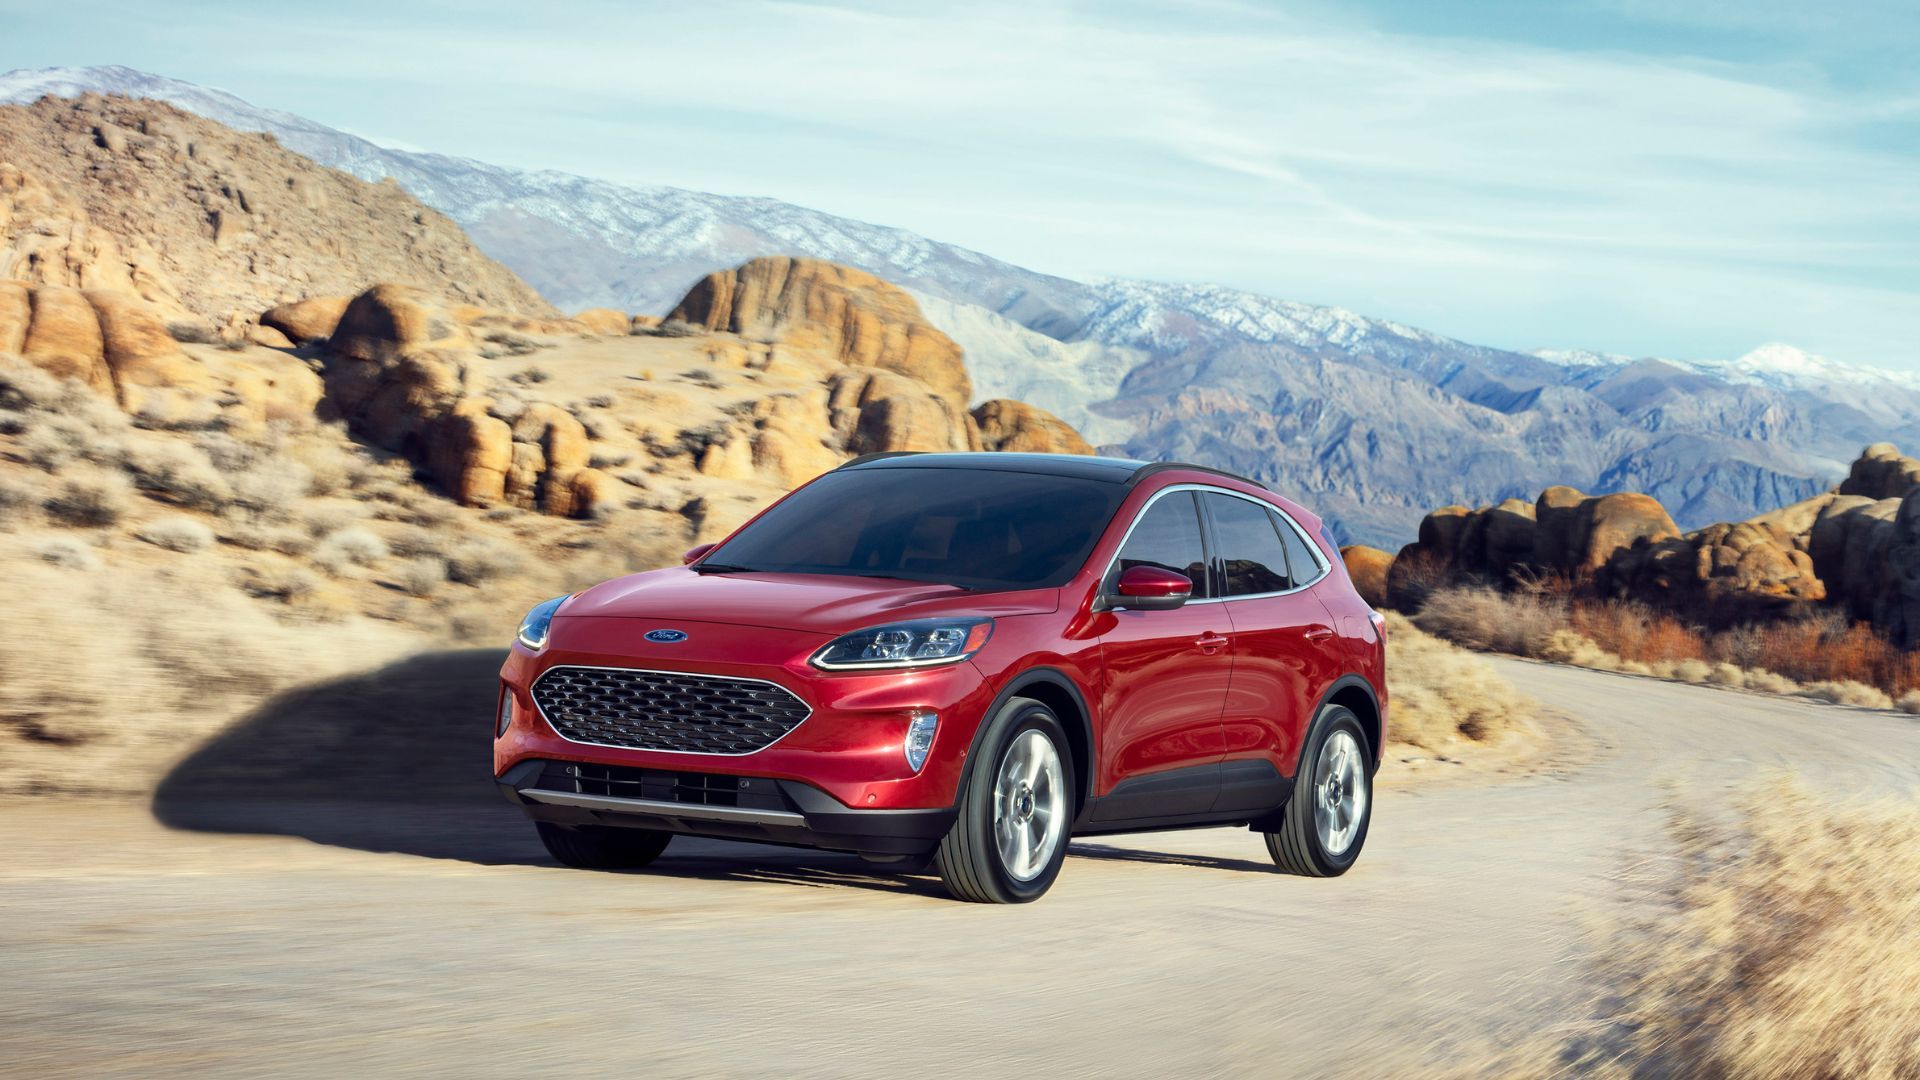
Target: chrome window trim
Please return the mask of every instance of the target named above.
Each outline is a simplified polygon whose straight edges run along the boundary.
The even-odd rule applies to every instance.
[[[547,668],[528,684],[528,695],[541,719],[556,736],[571,744],[618,750],[632,753],[665,754],[685,756],[742,758],[768,750],[785,740],[814,714],[814,708],[810,703],[786,686],[765,679],[719,675],[684,670],[573,664],[556,664]],[[538,683],[551,673],[563,669],[632,673],[636,672],[755,683],[773,687],[791,696],[806,709],[806,714],[787,731],[771,742],[754,750],[736,753],[725,753],[641,748],[577,740],[566,735],[549,719],[535,693]]]
[[[1201,483],[1182,483],[1169,486],[1158,491],[1144,504],[1131,522],[1099,579],[1097,590],[1102,590],[1112,574],[1121,554],[1141,520],[1159,499],[1174,492],[1191,491],[1222,494],[1247,501],[1275,514],[1299,536],[1313,557],[1318,571],[1311,580],[1285,590],[1225,597],[1211,597],[1188,600],[1182,607],[1287,596],[1313,588],[1330,573],[1330,565],[1294,519],[1283,509],[1264,499],[1242,492]],[[1122,606],[1115,606],[1106,610],[1132,610]],[[1201,527],[1204,535],[1208,527],[1204,522]]]

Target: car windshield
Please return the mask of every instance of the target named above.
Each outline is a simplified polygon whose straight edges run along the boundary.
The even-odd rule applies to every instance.
[[[855,575],[941,583],[972,589],[996,591],[1063,586],[1082,565],[1127,492],[1125,485],[1083,478],[1012,471],[893,467],[828,473],[789,497],[709,554],[695,569],[708,573],[761,572]]]

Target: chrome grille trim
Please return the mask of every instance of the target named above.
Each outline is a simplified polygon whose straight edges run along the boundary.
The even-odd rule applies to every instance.
[[[643,814],[675,820],[712,821],[791,827],[804,827],[807,821],[803,815],[791,812],[686,803],[612,796],[590,795],[541,789],[520,790],[521,797],[544,804],[576,807],[605,812]]]
[[[762,751],[782,740],[813,714],[811,706],[787,688],[769,680],[662,669],[651,669],[582,665],[556,665],[542,673],[533,683],[529,695],[544,722],[563,740],[579,745],[654,753],[720,757],[741,757]],[[581,737],[580,722],[564,715],[559,723],[553,715],[559,706],[548,691],[548,680],[572,672],[604,673],[641,680],[651,677],[665,680],[702,681],[753,685],[776,691],[798,707],[798,715],[789,722],[784,719],[773,720],[769,726],[786,725],[775,736],[749,749],[688,749],[646,744],[640,741],[618,742]],[[589,718],[587,722],[603,727],[619,721]],[[687,720],[683,716],[671,718],[666,722],[684,724]],[[570,735],[568,727],[576,728]]]

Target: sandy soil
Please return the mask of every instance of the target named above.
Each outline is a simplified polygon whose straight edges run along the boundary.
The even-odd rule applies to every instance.
[[[1080,841],[1054,892],[1034,906],[990,909],[947,901],[934,879],[873,876],[854,858],[679,840],[651,873],[597,874],[555,868],[511,809],[475,800],[264,802],[161,806],[171,830],[140,805],[14,800],[0,813],[0,1071],[97,1075],[418,1073],[843,1076],[960,1071],[990,1075],[1379,1075],[1440,1060],[1495,1028],[1548,1019],[1578,991],[1584,919],[1617,912],[1643,895],[1623,869],[1659,862],[1664,802],[1674,790],[1710,801],[1766,766],[1794,767],[1835,792],[1920,786],[1920,722],[1904,717],[1501,659],[1498,670],[1527,693],[1569,711],[1595,743],[1593,754],[1520,777],[1383,788],[1367,853],[1347,878],[1315,882],[1274,875],[1256,836],[1231,829]],[[201,830],[222,825],[284,835],[235,835]]]

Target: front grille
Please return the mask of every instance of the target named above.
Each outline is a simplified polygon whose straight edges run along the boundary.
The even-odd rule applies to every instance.
[[[807,718],[811,709],[791,692],[769,682],[671,672],[562,666],[551,669],[535,683],[531,694],[550,725],[565,738],[577,742],[643,750],[726,755],[749,754],[774,743]]]
[[[585,763],[547,762],[536,786],[548,790],[571,791],[575,793],[701,805],[790,812],[794,809],[784,795],[777,781],[771,779]]]

